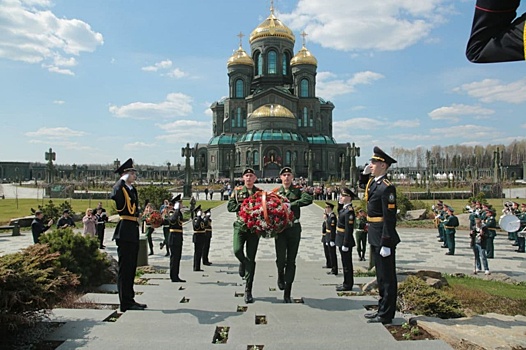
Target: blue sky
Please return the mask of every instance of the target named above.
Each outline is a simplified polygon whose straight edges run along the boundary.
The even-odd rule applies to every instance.
[[[124,160],[131,156],[139,164],[182,163],[180,148],[187,143],[207,143],[211,136],[211,104],[228,94],[226,62],[239,44],[238,32],[244,32],[243,47],[249,52],[248,36],[269,14],[270,0],[154,0],[150,1],[98,0],[83,1],[61,0],[0,0],[0,107],[1,133],[0,161],[44,161],[44,152],[53,147],[59,164],[113,163],[116,158]],[[467,62],[464,52],[472,21],[474,0],[378,0],[359,1],[339,0],[274,0],[276,16],[296,33],[295,52],[301,49],[303,29],[307,32],[306,46],[318,60],[317,95],[334,103],[334,136],[338,142],[355,142],[363,151],[358,163],[365,163],[376,144],[388,151],[392,146],[410,148],[457,144],[506,144],[525,137],[526,62],[478,65]],[[526,11],[524,4],[518,12]]]

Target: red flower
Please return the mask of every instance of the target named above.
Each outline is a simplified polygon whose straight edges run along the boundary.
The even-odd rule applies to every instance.
[[[148,215],[146,219],[146,223],[150,225],[154,228],[157,228],[161,226],[163,222],[163,220],[162,216],[159,211],[154,211]]]

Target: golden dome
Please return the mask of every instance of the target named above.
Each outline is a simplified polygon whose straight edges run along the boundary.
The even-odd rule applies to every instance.
[[[294,114],[287,108],[281,105],[277,104],[267,104],[262,106],[261,106],[251,113],[250,117],[258,118],[269,117],[278,117],[291,118],[295,118]]]
[[[254,62],[252,58],[248,55],[244,49],[240,46],[228,60],[227,63],[227,67],[231,66],[232,65],[245,65],[254,66]]]
[[[301,50],[293,57],[290,63],[291,66],[303,64],[305,64],[317,66],[317,60],[304,45]]]
[[[253,31],[250,36],[249,41],[251,43],[256,40],[266,37],[279,37],[284,38],[290,40],[293,44],[295,41],[295,37],[291,29],[286,26],[278,19],[274,16],[273,9],[271,9],[271,13],[269,17],[264,21],[255,29]]]

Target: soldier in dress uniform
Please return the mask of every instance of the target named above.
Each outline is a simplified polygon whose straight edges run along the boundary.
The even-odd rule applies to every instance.
[[[291,289],[295,277],[296,265],[296,257],[298,252],[301,236],[300,211],[300,207],[306,206],[312,204],[313,200],[312,196],[303,190],[301,186],[293,184],[294,176],[291,167],[283,167],[280,172],[280,177],[282,185],[273,191],[289,200],[288,204],[291,210],[294,214],[294,221],[291,226],[286,228],[276,236],[275,240],[276,260],[278,279],[277,283],[280,290],[284,290],[284,303],[291,303]]]
[[[337,218],[334,212],[334,204],[325,201],[326,205],[325,209],[326,217],[324,222],[326,231],[325,240],[325,246],[327,250],[329,257],[329,265],[326,265],[332,270],[326,273],[331,274],[338,275],[338,265],[336,249],[335,241],[336,239],[336,232]]]
[[[201,261],[206,238],[206,232],[203,212],[202,212],[200,204],[194,210],[195,213],[193,221],[192,219],[194,233],[193,236],[194,249],[193,266],[193,271],[203,271],[201,268]]]
[[[344,279],[343,284],[336,287],[337,291],[351,291],[354,284],[352,257],[352,249],[356,244],[353,236],[355,215],[352,205],[352,200],[358,198],[349,188],[343,187],[340,194],[339,203],[343,205],[342,209],[339,211],[338,216],[336,232],[336,239],[335,243],[339,250],[342,262]]]
[[[234,253],[236,257],[240,262],[239,271],[239,275],[245,279],[245,292],[244,299],[246,303],[253,303],[252,289],[255,270],[255,259],[259,242],[260,236],[253,233],[248,229],[242,219],[237,214],[237,219],[234,223],[233,246]],[[254,185],[257,179],[253,168],[246,168],[243,172],[243,177],[244,185],[236,187],[230,197],[227,206],[227,210],[238,214],[244,199],[248,198],[257,192],[262,190]],[[246,244],[246,255],[244,253]]]
[[[363,209],[359,209],[356,216],[355,225],[355,235],[357,246],[357,250],[359,257],[359,261],[365,261],[366,248],[367,244],[367,220],[365,212]]]
[[[133,166],[133,160],[130,158],[119,167],[115,172],[121,176],[113,187],[111,197],[115,202],[120,219],[116,226],[113,238],[117,243],[118,263],[117,285],[119,294],[120,305],[120,309],[123,313],[128,310],[143,310],[148,306],[136,302],[134,298],[135,294],[134,289],[134,280],[136,272],[139,247],[139,203],[137,191],[133,184],[137,178],[136,170]]]
[[[182,254],[183,240],[183,225],[182,202],[181,194],[173,197],[170,202],[173,206],[170,207],[167,220],[169,224],[169,234],[167,242],[167,249],[170,253],[170,278],[172,282],[187,282],[179,277],[180,267],[180,262]]]
[[[526,203],[522,203],[521,206],[521,212],[519,216],[518,215],[520,222],[520,227],[517,233],[518,249],[514,251],[521,253],[525,253],[525,245],[526,241],[525,232],[522,231],[526,228]]]
[[[476,3],[472,28],[466,51],[466,55],[469,60],[474,63],[488,63],[497,62],[520,61],[525,60],[525,52],[526,34],[525,30],[526,13],[516,19],[516,11],[520,4],[520,0],[477,0]]]
[[[164,207],[162,211],[163,221],[162,225],[163,229],[163,233],[164,239],[160,244],[160,249],[166,248],[166,252],[165,256],[167,257],[170,256],[170,247],[169,243],[170,231],[170,219],[169,221],[170,216],[174,211],[173,204],[170,200]],[[180,194],[179,197],[180,199]]]
[[[386,177],[389,166],[396,161],[375,145],[370,165],[371,177],[368,182],[365,191],[365,199],[367,203],[368,238],[374,259],[376,274],[380,297],[378,307],[378,311],[364,314],[370,323],[381,323],[386,324],[391,323],[396,311],[397,288],[396,261],[395,256],[396,246],[401,241],[396,230],[397,214],[396,188]]]
[[[446,206],[446,212],[448,216],[444,222],[443,221],[445,231],[445,235],[447,244],[448,252],[444,253],[447,255],[454,255],[455,251],[455,239],[456,229],[459,225],[459,220],[454,214],[454,209],[450,206]]]
[[[212,235],[212,228],[211,209],[207,209],[204,213],[204,217],[203,219],[205,226],[205,238],[203,248],[203,255],[202,257],[203,265],[209,266],[213,264],[209,261],[209,253]]]
[[[488,230],[488,234],[486,240],[486,255],[488,259],[494,258],[494,240],[496,236],[496,229],[497,225],[495,217],[495,209],[488,208],[484,223]]]

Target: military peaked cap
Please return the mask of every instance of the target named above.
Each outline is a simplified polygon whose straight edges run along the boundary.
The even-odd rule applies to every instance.
[[[115,170],[115,173],[119,173],[117,174],[122,175],[126,172],[129,171],[136,171],[136,170],[133,166],[133,162],[132,158],[129,158],[127,161],[122,164],[119,168]]]
[[[181,201],[182,200],[181,198],[181,194],[177,194],[179,195],[175,196],[171,199],[171,203],[174,204],[177,202]]]
[[[194,212],[197,212],[201,210],[201,205],[198,205],[194,210]]]
[[[325,202],[326,206],[327,207],[331,207],[329,208],[334,209],[334,207],[335,205],[329,202]]]
[[[375,146],[373,150],[373,156],[371,157],[371,161],[379,161],[384,162],[389,166],[392,164],[397,163],[397,161],[388,155],[382,150],[377,146]]]
[[[281,175],[285,173],[290,173],[292,174],[293,172],[291,168],[289,167],[286,167],[282,168],[279,174]]]
[[[352,198],[350,199],[357,199],[358,197],[352,190],[346,187],[343,187],[341,190],[341,195],[344,196],[348,196]]]

